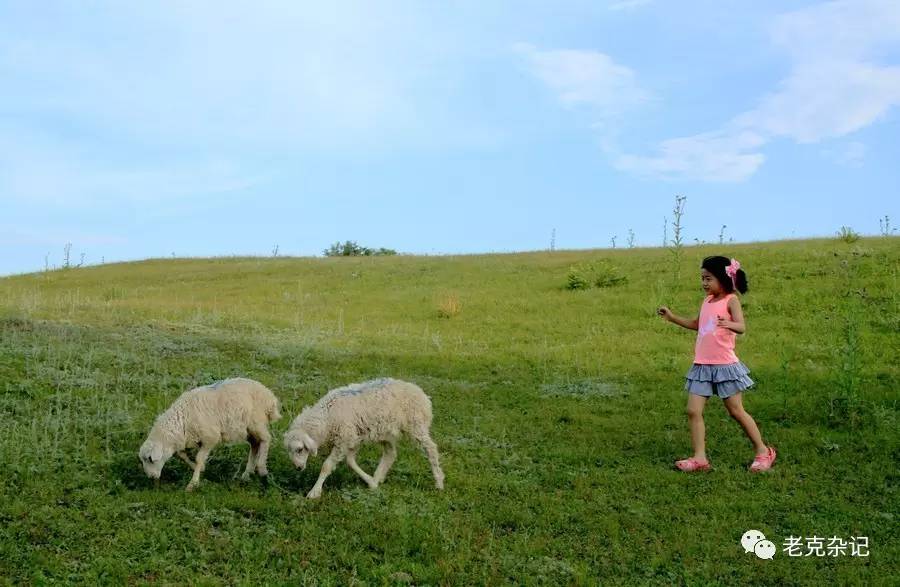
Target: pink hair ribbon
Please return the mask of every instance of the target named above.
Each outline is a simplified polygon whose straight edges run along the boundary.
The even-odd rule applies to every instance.
[[[736,279],[738,270],[741,268],[741,265],[736,259],[732,258],[729,265],[725,269],[725,273],[731,278],[734,288],[737,289]]]

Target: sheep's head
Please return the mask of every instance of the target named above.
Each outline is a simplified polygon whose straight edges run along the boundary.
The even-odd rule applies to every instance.
[[[140,448],[139,452],[139,456],[145,472],[148,477],[159,480],[164,463],[173,455],[173,451],[157,441],[147,439]]]
[[[294,465],[302,471],[305,467],[310,454],[314,456],[317,455],[318,445],[303,429],[293,428],[285,434],[284,439],[285,446]]]

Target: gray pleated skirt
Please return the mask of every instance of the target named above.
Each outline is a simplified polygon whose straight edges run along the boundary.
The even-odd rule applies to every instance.
[[[686,376],[685,390],[693,394],[706,397],[717,396],[723,399],[730,397],[749,388],[755,384],[749,376],[749,370],[740,360],[738,362],[730,364],[715,365],[709,364],[693,364]]]

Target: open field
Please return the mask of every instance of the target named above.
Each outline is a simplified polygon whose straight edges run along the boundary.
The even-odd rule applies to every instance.
[[[0,279],[0,579],[8,583],[402,584],[889,584],[900,575],[898,390],[900,378],[900,240],[870,237],[850,244],[833,239],[686,248],[676,283],[671,252],[659,248],[448,257],[170,259],[62,270]],[[417,382],[434,400],[433,436],[441,450],[447,490],[435,491],[426,459],[407,441],[386,483],[373,493],[344,465],[331,475],[318,502],[303,499],[318,473],[321,457],[302,473],[293,470],[279,440],[294,415],[330,388],[383,375]],[[690,450],[681,379],[691,362],[694,334],[661,321],[653,311],[663,302],[680,314],[694,314],[702,301],[698,273],[702,256],[722,253],[738,258],[749,275],[750,291],[743,300],[749,333],[739,338],[738,353],[758,383],[744,403],[780,456],[770,474],[750,476],[751,447],[716,399],[705,413],[712,473],[688,477],[671,467]],[[236,375],[257,378],[280,396],[283,406],[269,461],[273,486],[234,479],[245,463],[246,446],[216,449],[197,493],[184,493],[190,471],[176,459],[167,464],[159,491],[143,475],[136,453],[155,416],[185,389]],[[869,557],[787,557],[780,546],[789,535],[869,538]],[[570,265],[603,259],[628,279],[613,287],[568,291],[564,287]],[[780,547],[772,562],[744,553],[737,542],[749,528],[759,529]],[[362,451],[361,466],[372,471],[378,451]]]

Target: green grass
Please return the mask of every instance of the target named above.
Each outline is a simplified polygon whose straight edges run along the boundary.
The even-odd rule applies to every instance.
[[[174,259],[73,269],[0,278],[0,583],[390,584],[888,584],[900,577],[898,387],[900,380],[900,239],[865,238],[853,243],[830,240],[761,243],[726,247],[750,274],[751,293],[743,298],[749,333],[739,338],[738,353],[759,385],[744,403],[781,456],[770,475],[747,474],[753,450],[717,400],[709,403],[706,418],[709,451],[715,470],[692,477],[673,471],[672,462],[690,451],[682,378],[691,361],[694,334],[661,321],[653,311],[664,302],[683,315],[695,313],[700,304],[699,260],[723,247],[686,247],[680,283],[672,284],[672,256],[662,248],[450,257]],[[434,398],[434,436],[447,477],[445,492],[434,490],[427,460],[407,442],[385,484],[373,493],[344,465],[329,478],[321,501],[305,501],[322,459],[303,472],[293,471],[279,440],[294,415],[330,388],[380,376],[402,377],[418,383]],[[273,486],[235,481],[247,453],[243,445],[215,450],[198,493],[183,492],[190,473],[176,458],[166,467],[159,491],[144,476],[135,453],[156,415],[185,389],[237,374],[258,379],[280,395],[285,418],[274,426],[277,442],[269,458]],[[870,557],[787,558],[780,547],[786,537],[869,536]],[[571,292],[565,288],[570,266],[611,262],[627,280],[618,285]],[[775,561],[762,561],[738,547],[744,530],[759,529],[779,546]],[[378,454],[371,448],[360,455],[362,467],[373,470]],[[440,310],[447,299],[459,301],[454,314]]]

